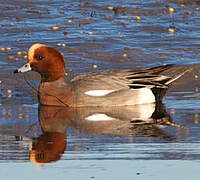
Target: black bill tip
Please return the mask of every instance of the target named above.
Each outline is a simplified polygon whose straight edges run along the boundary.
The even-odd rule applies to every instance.
[[[14,75],[16,73],[19,73],[18,69],[14,70],[16,71],[13,71]]]

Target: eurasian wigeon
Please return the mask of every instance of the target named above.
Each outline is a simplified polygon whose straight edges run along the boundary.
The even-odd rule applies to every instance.
[[[38,72],[41,76],[41,82],[39,87],[38,94],[40,104],[49,105],[75,107],[92,106],[123,106],[161,102],[163,97],[165,94],[167,89],[171,83],[183,75],[186,71],[170,77],[171,76],[161,75],[160,73],[171,68],[174,65],[164,65],[156,67],[137,69],[110,71],[86,74],[87,75],[81,75],[71,79],[66,75],[64,59],[60,52],[53,48],[45,45],[36,43],[30,47],[28,53],[28,63],[15,71],[15,73],[31,71],[32,70]]]

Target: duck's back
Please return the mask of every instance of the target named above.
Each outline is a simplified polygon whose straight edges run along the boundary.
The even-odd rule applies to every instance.
[[[74,106],[117,106],[132,105],[149,103],[153,103],[156,101],[161,101],[167,89],[169,84],[173,81],[173,78],[178,78],[178,76],[174,77],[170,77],[162,75],[159,75],[159,73],[171,67],[166,65],[153,68],[146,68],[135,70],[128,70],[114,71],[95,73],[88,74],[79,76],[71,80],[74,92]]]

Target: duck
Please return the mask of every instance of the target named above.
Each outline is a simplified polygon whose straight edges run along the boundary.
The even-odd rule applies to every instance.
[[[66,68],[64,59],[61,53],[57,50],[44,44],[36,43],[31,46],[28,51],[28,63],[15,70],[14,73],[24,73],[30,71],[34,71],[39,73],[41,77],[40,85],[38,89],[38,100],[41,105],[61,106],[72,107],[81,107],[102,106],[106,107],[111,106],[132,106],[140,104],[155,103],[160,103],[165,95],[170,85],[182,76],[188,71],[181,72],[171,76],[161,74],[164,72],[172,68],[175,64],[166,64],[153,67],[141,68],[137,69],[115,70],[93,73],[84,74],[71,78],[66,72]]]

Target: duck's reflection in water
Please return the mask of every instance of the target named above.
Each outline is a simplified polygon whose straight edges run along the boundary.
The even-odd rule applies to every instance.
[[[183,129],[185,128],[173,122],[171,117],[166,113],[165,107],[161,104],[156,105],[154,104],[146,104],[144,105],[131,106],[117,107],[99,107],[69,108],[50,106],[39,106],[39,119],[43,134],[39,137],[33,140],[33,144],[32,149],[30,155],[30,161],[37,163],[46,163],[54,161],[59,160],[67,147],[67,128],[74,128],[80,133],[90,134],[95,135],[112,135],[121,136],[126,135],[134,137],[157,137],[170,140],[176,138],[164,131],[162,127],[170,126],[177,127]]]

